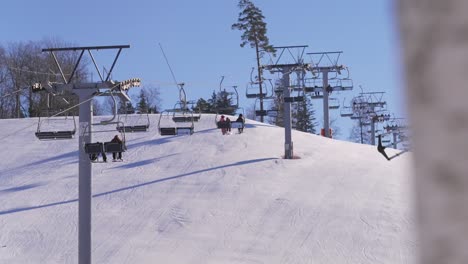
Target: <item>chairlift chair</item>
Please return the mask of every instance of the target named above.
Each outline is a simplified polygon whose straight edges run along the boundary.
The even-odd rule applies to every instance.
[[[158,131],[161,136],[176,135],[192,135],[194,132],[194,117],[186,118],[188,117],[183,117],[183,122],[179,119],[177,123],[174,119],[175,115],[178,111],[178,109],[175,110],[173,109],[161,111],[160,116],[158,123]]]
[[[121,121],[117,121],[115,122],[103,122],[91,124],[91,127],[86,125],[83,132],[83,136],[85,137],[93,135],[98,136],[98,138],[89,143],[84,143],[84,149],[86,154],[93,155],[98,155],[102,153],[114,153],[123,152],[127,151],[125,134],[126,130],[124,129],[118,130],[122,143],[115,142],[111,142],[112,139],[115,133],[113,126],[121,127],[123,128],[127,126]],[[105,135],[105,137],[99,136],[97,135]]]
[[[340,107],[340,103],[338,99],[336,98],[329,98],[329,109],[339,109]]]
[[[230,103],[230,105],[226,108],[232,109],[234,113],[235,111],[239,106],[239,95],[237,90],[237,86],[224,87],[223,89],[222,84],[222,83],[224,79],[224,76],[222,76],[219,86],[219,90],[220,94],[224,95]]]
[[[195,103],[194,101],[189,101],[184,103],[182,102],[177,102],[174,107],[172,112],[173,114],[173,118],[172,118],[174,122],[180,122],[184,123],[188,122],[192,122],[192,119],[194,122],[198,122],[201,116],[201,110],[200,108],[198,114],[195,114],[193,110]],[[191,105],[191,107],[188,106]]]
[[[126,132],[147,132],[150,126],[150,122],[149,115],[148,111],[143,111],[138,113],[134,113],[134,111],[126,111],[126,112],[123,116],[121,113],[118,117],[119,122],[116,128],[120,133],[122,129]],[[125,126],[120,126],[120,124],[125,124]]]
[[[343,106],[340,111],[341,118],[342,117],[352,117],[354,115],[353,108],[349,106]]]
[[[261,94],[260,95],[259,84],[258,82],[255,83],[251,83],[247,84],[246,91],[246,98],[252,99],[257,98],[259,98]],[[265,94],[264,92],[263,94]]]
[[[314,93],[310,94],[311,99],[323,99],[323,93],[321,92],[312,92]]]
[[[199,117],[199,115],[197,119],[193,114],[193,111],[188,108],[186,104],[185,103],[185,107],[180,103],[182,102],[178,102],[172,110],[172,120],[177,123],[184,123],[191,122],[196,120],[198,121]]]
[[[40,140],[55,140],[72,139],[76,132],[76,121],[74,115],[70,116],[66,115],[62,116],[56,115],[52,115],[44,117],[41,117],[42,113],[38,118],[38,122],[37,129],[34,135]],[[46,111],[50,114],[49,110]]]

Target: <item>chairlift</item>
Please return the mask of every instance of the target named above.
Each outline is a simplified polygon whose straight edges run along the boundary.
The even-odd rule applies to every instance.
[[[343,117],[352,117],[354,114],[353,107],[351,106],[345,106],[344,102],[345,100],[344,98],[343,101],[343,105],[340,110],[340,115]]]
[[[189,118],[185,113],[185,116],[177,116],[178,113],[180,113],[179,109],[169,109],[161,112],[160,117],[158,123],[158,131],[161,136],[174,135],[192,135],[194,132],[194,123],[193,112],[191,112],[192,116]]]
[[[270,99],[264,100],[264,109],[262,110],[260,110],[260,100],[257,98],[255,101],[254,107],[254,111],[256,116],[265,116],[276,117],[278,112],[278,110],[276,106],[274,104],[274,99]],[[268,105],[269,103],[269,107]]]
[[[181,102],[177,102],[179,103],[176,103],[172,112],[173,117],[172,118],[174,122],[179,123],[196,122],[200,119],[201,115],[200,111],[198,114],[194,115],[194,113],[192,109],[188,107],[188,104],[194,104],[194,102],[185,102],[185,104],[181,104]]]
[[[47,101],[48,99],[48,108],[41,110],[39,114],[38,121],[37,129],[34,135],[40,140],[55,140],[72,139],[76,132],[76,121],[74,115],[69,115],[69,111],[64,111],[61,109],[57,110],[52,109],[49,101],[51,94],[48,94]],[[67,103],[68,105],[68,101],[64,99],[66,98],[61,98]]]
[[[37,130],[34,135],[40,140],[51,140],[72,139],[76,132],[76,123],[75,116],[70,116],[66,115],[65,117],[61,116],[39,117],[38,123]]]
[[[126,109],[125,114],[119,114],[118,119],[118,121],[122,121],[118,124],[116,129],[120,132],[120,130],[125,130],[125,132],[147,132],[150,126],[150,120],[148,111],[146,110],[135,113],[135,111],[131,110],[127,110]],[[120,126],[120,124],[125,124],[125,126]]]
[[[259,98],[261,96],[260,92],[259,83],[248,83],[246,89],[246,97],[250,99],[257,98]]]
[[[311,78],[307,78],[304,80],[305,86],[304,88],[304,92],[309,93],[316,93],[323,92],[323,79],[318,77],[313,77]]]
[[[353,88],[353,82],[351,78],[350,79],[350,74],[348,66],[343,69],[346,71],[347,75],[346,77],[342,78],[340,78],[340,90],[346,91],[348,90],[352,90]]]
[[[85,151],[88,155],[97,155],[104,153],[115,153],[124,152],[127,150],[125,133],[127,129],[122,129],[118,130],[122,143],[116,142],[111,142],[115,133],[115,125],[123,128],[127,126],[121,121],[111,122],[113,121],[101,121],[103,122],[95,123],[91,124],[91,126],[87,125],[84,128],[82,136],[85,137],[93,137],[93,142],[85,143],[83,147]]]
[[[239,97],[237,89],[237,86],[232,86],[227,88],[223,87],[225,88],[222,87],[222,83],[224,79],[224,76],[222,76],[219,86],[219,90],[220,94],[222,97],[226,97],[227,101],[231,103],[230,104],[227,108],[232,110],[232,112],[236,112],[235,111],[239,106]]]
[[[329,98],[329,109],[339,109],[340,107],[340,103],[338,99],[336,98]]]

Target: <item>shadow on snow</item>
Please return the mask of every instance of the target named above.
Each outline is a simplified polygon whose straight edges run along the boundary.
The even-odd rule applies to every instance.
[[[237,162],[231,164],[219,166],[211,168],[199,170],[178,175],[156,180],[143,183],[126,187],[121,188],[114,190],[93,195],[94,198],[120,192],[134,189],[158,183],[176,179],[185,177],[197,174],[215,170],[230,167],[237,166],[266,161],[279,159],[277,158],[263,158],[261,159],[256,159]],[[37,209],[45,208],[60,205],[68,204],[73,203],[78,201],[78,199],[69,200],[41,205],[10,209],[8,210],[0,211],[0,215],[4,215]]]

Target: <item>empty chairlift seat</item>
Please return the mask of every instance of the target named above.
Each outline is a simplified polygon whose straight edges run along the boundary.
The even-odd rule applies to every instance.
[[[168,109],[170,110],[165,110],[161,112],[160,117],[158,123],[158,130],[161,136],[180,135],[192,135],[194,132],[194,123],[195,119],[192,112],[183,112],[178,109]]]
[[[132,112],[127,111],[127,114],[123,115],[119,115],[119,121],[120,121],[122,125],[118,125],[116,129],[120,132],[130,132],[128,133],[137,132],[147,132],[150,126],[149,114],[147,111],[143,113],[138,113],[136,114]]]
[[[40,140],[50,140],[71,139],[74,137],[76,130],[76,124],[74,116],[65,116],[43,117],[39,116],[37,130],[35,136]]]
[[[149,128],[149,125],[136,125],[134,126],[118,126],[117,129],[120,132],[147,132]]]
[[[75,131],[42,131],[34,133],[39,140],[48,140],[67,139],[72,139],[75,133]]]

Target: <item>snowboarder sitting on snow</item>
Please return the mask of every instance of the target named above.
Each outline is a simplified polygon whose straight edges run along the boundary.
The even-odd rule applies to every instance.
[[[115,135],[113,139],[109,142],[116,143],[122,144],[122,140],[120,139],[118,135]],[[118,159],[122,160],[122,152],[118,152]],[[115,152],[112,153],[113,157],[114,162],[116,159],[117,153]]]
[[[239,114],[238,118],[237,118],[236,122],[240,122],[242,123],[242,127],[239,127],[238,130],[239,134],[243,132],[243,129],[245,121],[242,114]]]

